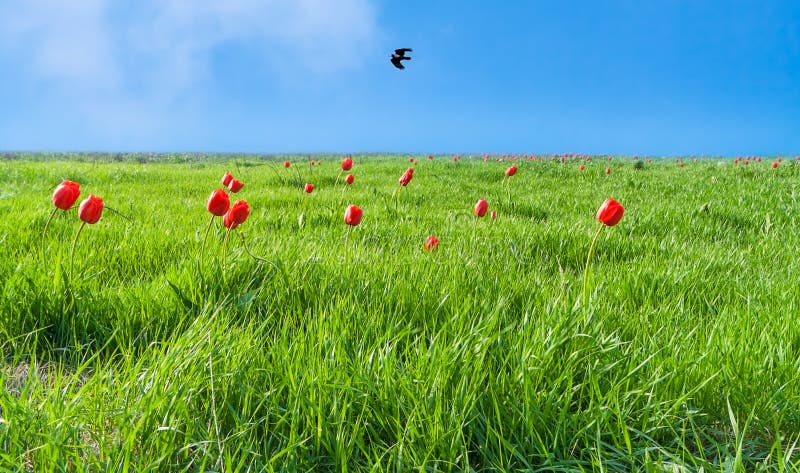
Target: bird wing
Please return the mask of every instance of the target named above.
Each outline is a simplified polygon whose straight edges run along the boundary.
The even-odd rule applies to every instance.
[[[412,49],[410,48],[401,48],[395,50],[395,53],[401,56],[402,56],[407,52],[412,52]]]
[[[391,60],[391,62],[395,67],[399,69],[403,69],[405,68],[400,59],[398,58],[394,58],[394,56]]]

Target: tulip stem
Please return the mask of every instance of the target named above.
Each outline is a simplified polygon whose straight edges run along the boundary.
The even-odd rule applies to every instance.
[[[223,240],[222,251],[222,258],[224,259],[226,252],[227,240],[231,230],[229,227],[226,232]]]
[[[81,233],[81,232],[86,225],[86,222],[82,222],[82,223],[78,230],[71,246],[70,257],[70,274],[72,274],[73,269],[74,253],[75,247],[78,240],[78,238]]]
[[[107,210],[112,212],[129,221],[133,220],[129,217],[123,214],[115,209],[108,206],[103,207]]]
[[[335,189],[337,185],[342,173],[344,172],[343,168],[342,170],[340,170],[335,181],[334,187]]]
[[[41,239],[42,239],[42,248],[44,252],[45,244],[45,238],[48,228],[50,222],[55,215],[58,209],[57,207],[53,209],[53,210],[49,216],[44,227],[44,228]]]
[[[396,214],[399,210],[398,208],[399,198],[399,192],[401,192],[404,186],[400,185],[395,189],[395,190],[392,195],[393,205],[394,203],[394,210]]]
[[[345,242],[344,244],[345,256],[345,260],[347,260],[348,250],[348,246],[349,236],[352,229],[352,228],[353,227],[348,225],[347,229]]]
[[[212,216],[207,228],[201,248],[201,252],[205,250],[204,249],[207,239],[209,233],[213,223],[216,216],[212,214]]]
[[[239,234],[246,253],[255,260],[267,263],[271,263],[270,261],[264,258],[253,255],[250,251],[246,243],[245,236],[244,238],[243,232],[240,232]]]
[[[305,219],[305,214],[307,211],[308,206],[307,202],[310,197],[311,199],[310,195],[308,196],[304,196],[300,216],[298,220],[298,225],[301,229],[304,227]]]
[[[584,273],[583,287],[583,291],[582,298],[585,304],[588,305],[587,292],[588,287],[589,271],[589,264],[595,248],[597,240],[605,225],[601,225],[596,232],[592,241],[590,247],[587,257]]]

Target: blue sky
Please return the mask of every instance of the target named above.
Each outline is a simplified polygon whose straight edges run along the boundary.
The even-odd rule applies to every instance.
[[[527,1],[245,0],[0,0],[0,150],[295,152],[515,153],[573,152],[672,155],[800,154],[800,3],[796,1]],[[395,70],[387,56],[397,46],[415,49],[405,71]]]

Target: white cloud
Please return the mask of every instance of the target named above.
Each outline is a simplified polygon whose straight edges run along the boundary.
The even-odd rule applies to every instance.
[[[368,0],[135,0],[128,2],[113,0],[0,0],[0,52],[9,55],[21,72],[46,85],[48,91],[66,99],[89,120],[106,131],[127,133],[134,127],[144,134],[157,133],[177,104],[190,101],[204,81],[212,77],[211,59],[215,49],[225,45],[246,44],[263,53],[264,60],[278,74],[316,73],[354,66],[376,35],[375,12]],[[330,54],[335,61],[319,61]]]

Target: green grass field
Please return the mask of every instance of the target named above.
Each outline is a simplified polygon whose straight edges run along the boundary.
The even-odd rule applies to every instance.
[[[412,182],[393,198],[408,157],[354,156],[354,185],[334,187],[341,157],[321,157],[322,165],[310,167],[307,157],[291,156],[292,166],[255,157],[97,157],[32,156],[0,162],[0,349],[0,470],[21,471],[735,471],[796,471],[800,466],[800,163],[786,158],[776,170],[766,161],[745,166],[728,160],[688,160],[682,169],[674,161],[592,160],[582,173],[574,162],[517,160],[519,172],[504,184],[506,162],[419,158]],[[205,248],[206,200],[228,170],[246,185],[232,200],[246,199],[253,211],[222,248],[223,228],[218,218]],[[81,182],[81,200],[92,192],[127,218],[106,210],[98,224],[84,227],[71,258],[70,248],[80,223],[75,210],[57,213],[43,239],[53,188],[64,179]],[[598,224],[594,213],[606,197],[616,198],[627,210],[620,224],[603,230],[591,261],[586,300],[581,299],[587,251]],[[365,212],[345,247],[344,209],[351,202]],[[498,218],[475,219],[471,207],[483,196]],[[434,233],[440,240],[438,252],[423,252],[424,239]],[[302,193],[305,181],[316,185],[313,194]],[[254,259],[246,253],[238,234],[244,235]]]

